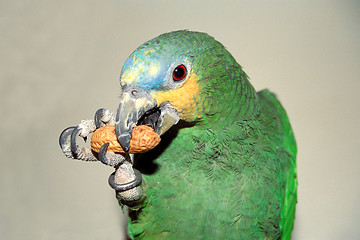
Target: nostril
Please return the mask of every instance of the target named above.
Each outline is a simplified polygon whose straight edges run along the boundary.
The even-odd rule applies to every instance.
[[[132,90],[131,93],[133,96],[136,96],[138,92],[137,90]]]

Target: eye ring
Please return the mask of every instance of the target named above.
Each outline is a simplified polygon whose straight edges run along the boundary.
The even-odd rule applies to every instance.
[[[183,80],[186,76],[187,75],[187,71],[186,67],[182,64],[178,66],[174,69],[173,74],[173,80],[175,81],[179,81]]]

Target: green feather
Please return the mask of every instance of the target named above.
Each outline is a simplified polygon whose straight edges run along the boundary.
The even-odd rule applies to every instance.
[[[199,98],[198,119],[192,123],[181,122],[163,136],[161,144],[150,152],[135,156],[135,167],[144,173],[143,189],[146,195],[140,204],[132,208],[130,214],[129,235],[137,239],[290,239],[295,213],[297,181],[296,176],[296,144],[286,112],[273,94],[266,90],[256,93],[242,69],[221,44],[205,34],[185,31],[180,31],[166,34],[148,42],[142,48],[151,47],[155,44],[161,49],[181,55],[192,55],[192,69],[198,78],[198,83],[201,90]]]

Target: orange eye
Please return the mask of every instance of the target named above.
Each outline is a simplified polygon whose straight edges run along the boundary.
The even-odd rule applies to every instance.
[[[179,81],[184,79],[186,77],[187,71],[186,67],[184,65],[180,65],[176,67],[173,72],[173,78],[175,81]]]

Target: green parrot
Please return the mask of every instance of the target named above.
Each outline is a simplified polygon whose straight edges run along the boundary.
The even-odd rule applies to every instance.
[[[145,43],[133,52],[125,62],[120,75],[120,83],[122,90],[119,108],[114,116],[102,109],[95,117],[95,122],[99,122],[106,114],[110,115],[109,124],[114,124],[118,141],[126,151],[129,147],[133,127],[137,125],[150,125],[161,137],[161,143],[154,149],[146,153],[120,155],[127,160],[117,161],[114,154],[106,151],[107,144],[100,149],[99,157],[102,162],[120,169],[124,162],[130,163],[134,173],[130,182],[123,184],[116,182],[123,174],[110,176],[109,183],[116,191],[119,202],[129,213],[128,234],[131,239],[290,239],[295,217],[295,209],[297,200],[296,143],[286,112],[273,93],[267,90],[256,92],[250,83],[248,77],[241,67],[223,45],[205,33],[183,30],[163,34]],[[73,142],[71,152],[81,155]],[[60,145],[64,145],[65,140],[60,140]],[[129,170],[122,170],[126,174]]]

